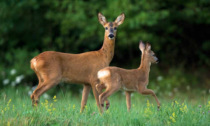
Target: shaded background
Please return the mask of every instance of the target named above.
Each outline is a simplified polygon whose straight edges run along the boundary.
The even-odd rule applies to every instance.
[[[124,12],[126,17],[124,23],[118,28],[114,58],[110,64],[129,69],[138,67],[140,62],[140,52],[138,48],[139,40],[151,43],[152,49],[156,54],[160,61],[158,65],[152,65],[150,77],[150,87],[160,94],[165,93],[172,97],[176,92],[188,92],[193,89],[199,91],[199,93],[210,94],[210,57],[210,0],[179,0],[175,1],[167,0],[122,0],[124,1],[112,0],[99,1],[95,0],[36,0],[2,0],[0,3],[0,88],[20,87],[21,86],[29,88],[37,84],[37,77],[30,68],[30,60],[35,56],[44,51],[51,50],[69,53],[80,53],[100,49],[103,43],[104,29],[98,21],[96,13],[100,12],[104,14],[108,21],[114,21],[117,16]],[[71,90],[77,93],[81,90],[81,86],[73,85],[67,85],[61,84],[59,88]]]

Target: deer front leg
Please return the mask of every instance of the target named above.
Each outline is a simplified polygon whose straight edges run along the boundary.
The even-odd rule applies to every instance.
[[[127,107],[127,111],[130,112],[131,104],[131,92],[127,91],[125,92],[126,96],[126,101]]]
[[[88,96],[91,89],[91,86],[86,84],[85,84],[83,88],[82,97],[81,103],[81,107],[80,112],[84,112],[83,111],[87,102]]]
[[[92,88],[93,92],[97,105],[100,112],[102,112],[102,109],[99,103],[99,94],[97,90],[95,85],[92,85]]]
[[[148,95],[152,95],[155,99],[156,100],[158,107],[158,111],[160,107],[160,103],[156,95],[153,90],[149,89],[144,88],[146,89],[139,91],[141,94]]]

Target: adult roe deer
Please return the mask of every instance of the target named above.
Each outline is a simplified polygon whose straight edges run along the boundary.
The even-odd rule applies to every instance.
[[[31,61],[31,67],[34,71],[38,77],[39,83],[37,87],[33,92],[31,96],[33,106],[34,105],[38,105],[39,97],[45,92],[63,80],[68,82],[82,84],[84,85],[83,89],[81,105],[81,112],[82,112],[86,104],[91,87],[92,87],[93,92],[99,111],[101,108],[99,102],[99,94],[96,89],[96,84],[98,84],[97,72],[101,69],[105,67],[109,66],[114,54],[115,39],[118,26],[123,23],[125,16],[123,13],[119,16],[117,18],[114,22],[107,22],[105,16],[98,12],[98,19],[105,29],[105,32],[103,45],[100,49],[96,51],[92,51],[78,54],[71,54],[52,51],[47,51],[42,53],[35,57]],[[109,104],[109,102],[106,103]]]
[[[149,81],[149,75],[151,63],[153,63],[157,62],[158,58],[156,57],[154,53],[151,49],[151,45],[147,43],[145,48],[145,44],[142,42],[140,42],[139,47],[142,53],[141,60],[140,68],[128,70],[116,67],[108,67],[101,69],[98,73],[98,77],[100,81],[101,82],[95,86],[100,93],[105,87],[105,91],[99,95],[99,101],[102,107],[104,106],[104,100],[105,100],[112,94],[120,89],[125,91],[126,92],[126,96],[127,110],[130,111],[131,103],[131,101],[130,96],[133,91],[136,91],[142,94],[148,95],[151,94],[155,99],[158,105],[158,110],[160,106],[160,103],[157,97],[154,92],[150,89],[146,89]]]

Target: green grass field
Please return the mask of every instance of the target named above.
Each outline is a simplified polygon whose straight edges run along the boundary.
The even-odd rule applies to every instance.
[[[6,126],[13,125],[15,126],[20,125],[65,125],[88,125],[92,126],[97,125],[125,126],[134,125],[164,125],[171,126],[169,125],[184,126],[206,126],[210,125],[210,98],[206,96],[199,97],[199,96],[192,100],[188,99],[188,95],[180,95],[171,99],[164,97],[160,97],[158,96],[162,104],[161,109],[157,111],[156,103],[152,96],[143,96],[136,93],[132,97],[132,106],[130,114],[127,112],[125,100],[125,96],[120,93],[114,95],[109,98],[111,103],[110,109],[103,114],[104,115],[100,114],[97,108],[96,103],[92,95],[89,96],[88,102],[86,107],[83,113],[80,113],[80,104],[81,96],[73,95],[70,93],[64,93],[59,89],[58,93],[47,100],[42,97],[39,105],[36,109],[32,107],[30,98],[26,91],[22,89],[17,90],[13,89],[9,89],[7,90],[1,90],[0,103],[0,126],[8,125]]]

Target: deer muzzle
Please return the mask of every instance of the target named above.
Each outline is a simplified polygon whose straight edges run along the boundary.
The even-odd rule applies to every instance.
[[[110,34],[108,35],[109,39],[113,39],[114,38],[114,34]]]
[[[154,59],[155,57],[155,63],[158,63],[159,61],[157,57],[155,55]]]

